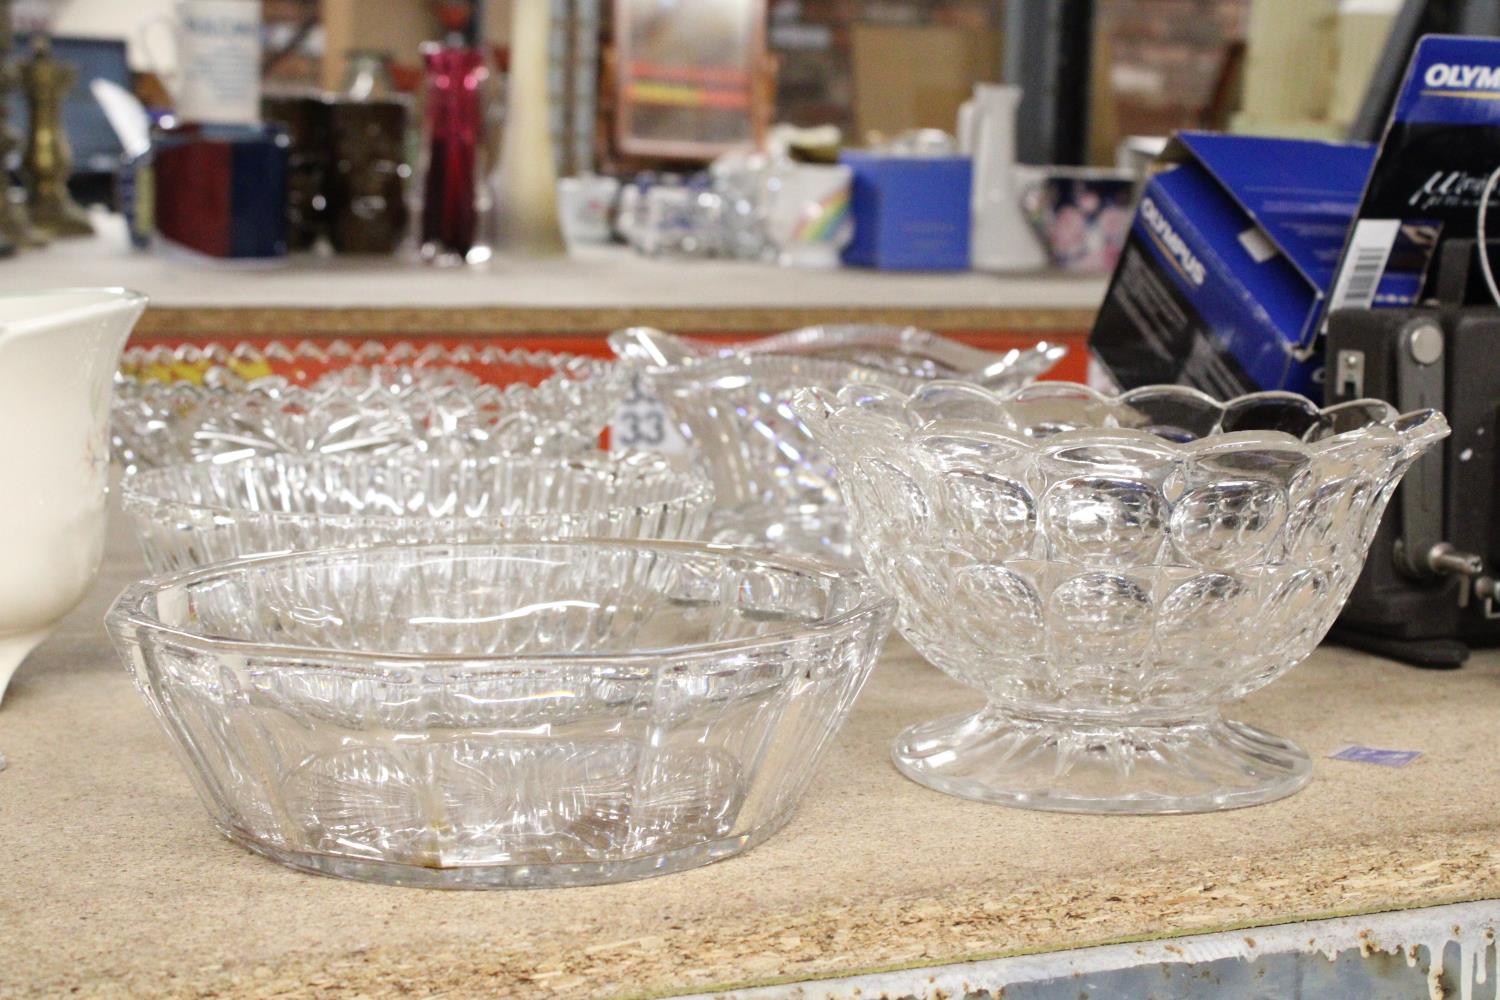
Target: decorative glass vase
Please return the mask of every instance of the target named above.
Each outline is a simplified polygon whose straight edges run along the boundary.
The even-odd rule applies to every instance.
[[[487,75],[482,53],[476,48],[434,45],[425,46],[422,53],[427,70],[423,195],[420,217],[420,252],[424,260],[442,264],[481,263],[490,257],[490,248],[481,238],[480,220],[491,204],[481,160],[482,87]]]

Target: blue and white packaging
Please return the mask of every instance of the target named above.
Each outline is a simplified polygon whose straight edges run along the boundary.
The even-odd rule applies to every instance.
[[[841,153],[840,160],[852,169],[851,211],[854,221],[854,237],[842,252],[843,264],[888,270],[967,270],[970,266],[970,251],[972,163],[968,156],[920,156],[853,150]]]
[[[1320,397],[1321,364],[1316,344],[1326,295],[1376,151],[1368,145],[1187,132],[1177,135],[1158,161],[1158,170],[1143,191],[1134,221],[1091,335],[1090,348],[1110,379],[1123,388],[1156,383],[1189,384],[1221,399],[1257,390],[1286,389]]]
[[[1474,239],[1479,201],[1489,175],[1500,166],[1500,38],[1432,35],[1422,38],[1415,48],[1363,196],[1331,296],[1330,308],[1408,307],[1430,296],[1443,243],[1452,239]],[[1496,206],[1491,204],[1489,238],[1495,239]]]

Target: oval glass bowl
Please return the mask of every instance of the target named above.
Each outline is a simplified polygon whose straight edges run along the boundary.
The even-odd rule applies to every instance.
[[[691,868],[752,848],[784,825],[869,673],[893,617],[894,603],[862,575],[686,543],[586,541],[332,550],[238,561],[133,585],[106,617],[110,633],[141,691],[174,744],[214,822],[230,839],[293,868],[348,878],[425,887],[559,886],[621,881]]]
[[[671,411],[683,436],[714,483],[718,502],[710,533],[715,540],[796,550],[846,563],[853,555],[833,466],[825,450],[811,437],[789,406],[792,394],[802,387],[872,384],[910,391],[932,378],[958,378],[997,388],[1015,388],[1048,371],[1067,351],[1061,346],[1047,343],[999,354],[983,351],[910,326],[834,325],[813,327],[734,345],[675,336],[648,328],[631,328],[611,334],[610,345],[617,355],[640,368],[651,390]]]
[[[1311,774],[1308,756],[1286,739],[1220,717],[1218,706],[1265,685],[1306,657],[1330,628],[1358,575],[1382,512],[1407,467],[1448,429],[1434,410],[1400,416],[1384,402],[1358,401],[1323,410],[1294,393],[1259,393],[1222,404],[1186,387],[1149,387],[1108,398],[1076,384],[1039,383],[1006,396],[956,382],[933,382],[910,394],[875,385],[806,391],[792,407],[834,459],[866,567],[901,603],[899,630],[926,659],[988,698],[979,712],[915,725],[897,739],[893,757],[905,775],[947,793],[1037,808],[1116,813],[1201,811],[1265,802],[1298,790]]]
[[[115,455],[127,469],[159,467],[183,462],[267,454],[379,453],[411,447],[424,451],[570,454],[597,448],[599,435],[626,391],[629,375],[603,360],[484,344],[455,346],[371,341],[360,344],[303,341],[259,346],[214,344],[132,348],[125,353],[111,408]]]
[[[495,541],[570,537],[696,539],[702,535],[712,504],[712,488],[698,473],[673,469],[652,456],[570,458],[539,456],[452,457],[405,454],[344,457],[274,455],[225,463],[183,464],[126,475],[121,485],[122,506],[133,521],[151,573],[201,566],[259,553],[394,543]]]

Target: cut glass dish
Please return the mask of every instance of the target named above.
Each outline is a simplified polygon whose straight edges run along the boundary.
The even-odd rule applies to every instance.
[[[600,433],[627,389],[628,375],[606,360],[483,344],[453,346],[373,341],[363,343],[302,341],[233,346],[215,343],[128,349],[116,379],[111,418],[115,455],[128,470],[188,462],[269,454],[380,453],[407,448],[425,451],[568,454],[597,448]]]
[[[559,886],[621,881],[683,870],[748,850],[784,826],[869,673],[894,614],[894,603],[861,574],[688,543],[582,540],[323,551],[247,559],[144,582],[125,590],[106,618],[116,646],[170,739],[219,830],[250,849],[298,869],[354,879],[427,887]]]
[[[806,390],[792,406],[836,463],[864,566],[901,602],[899,630],[926,659],[988,698],[976,713],[919,724],[900,734],[893,751],[898,768],[919,782],[951,794],[1036,808],[1096,812],[1176,812],[1210,810],[1270,801],[1301,788],[1311,773],[1308,756],[1292,742],[1220,716],[1219,706],[1269,683],[1308,655],[1331,626],[1358,575],[1384,508],[1409,464],[1448,431],[1442,415],[1430,410],[1400,415],[1384,402],[1362,400],[1324,409],[1293,393],[1258,393],[1221,404],[1187,387],[1145,387],[1112,398],[1078,385],[1046,382],[1005,394],[941,380],[907,393],[879,385]]]
[[[181,464],[127,475],[121,483],[122,504],[133,523],[152,573],[195,567],[261,553],[394,543],[471,542],[572,537],[694,539],[703,534],[712,503],[712,488],[698,472],[674,469],[652,455],[577,457],[519,456],[454,457],[404,453],[344,457],[272,455],[226,463]]]
[[[797,550],[845,562],[853,557],[844,508],[830,459],[788,405],[796,390],[813,385],[834,389],[846,384],[871,384],[909,391],[934,378],[961,379],[1000,389],[1019,387],[1046,372],[1067,352],[1063,346],[1045,343],[997,354],[980,350],[914,327],[829,324],[732,345],[671,335],[648,328],[631,328],[611,334],[610,345],[619,357],[638,366],[651,391],[668,407],[698,461],[713,481],[718,502],[710,530],[715,540]]]

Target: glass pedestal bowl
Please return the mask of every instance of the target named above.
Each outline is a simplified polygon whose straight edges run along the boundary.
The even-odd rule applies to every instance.
[[[124,592],[106,617],[112,638],[221,832],[250,849],[300,870],[391,884],[445,888],[572,885],[622,881],[692,868],[752,848],[784,825],[872,668],[895,606],[866,576],[689,543],[588,540],[330,550],[240,560],[137,584]]]
[[[484,344],[455,346],[371,341],[360,344],[303,341],[231,346],[217,343],[127,349],[115,385],[111,422],[115,455],[129,471],[187,462],[275,454],[381,453],[406,448],[435,452],[572,454],[597,448],[599,436],[626,391],[629,374],[608,361]]]
[[[179,570],[261,553],[397,543],[472,542],[573,537],[695,539],[702,537],[712,504],[712,488],[698,472],[673,469],[660,459],[644,454],[582,458],[535,456],[457,457],[404,453],[339,457],[273,455],[227,463],[182,464],[128,474],[121,483],[122,505],[133,523],[152,573]]]
[[[716,541],[798,551],[844,563],[854,558],[845,509],[827,452],[811,437],[788,405],[793,394],[802,387],[871,384],[911,391],[930,379],[956,378],[999,389],[1019,387],[1047,371],[1067,352],[1062,346],[1046,343],[998,354],[980,350],[913,327],[866,325],[816,326],[734,345],[675,336],[648,328],[623,329],[610,336],[611,347],[619,357],[639,367],[650,388],[671,411],[682,434],[715,485],[716,507],[709,530]]]
[[[1076,384],[1040,383],[1007,395],[956,382],[932,382],[909,394],[876,385],[805,391],[792,407],[835,461],[864,565],[900,602],[899,631],[931,663],[988,698],[978,713],[917,724],[900,735],[893,750],[897,767],[919,783],[956,795],[1041,809],[1125,813],[1205,811],[1270,801],[1301,788],[1311,774],[1309,758],[1295,743],[1221,716],[1219,706],[1267,684],[1306,657],[1329,629],[1355,582],[1383,510],[1407,467],[1448,428],[1434,410],[1400,416],[1386,403],[1364,400],[1322,410],[1294,393],[1260,393],[1221,404],[1189,388],[1149,387],[1108,398]]]

